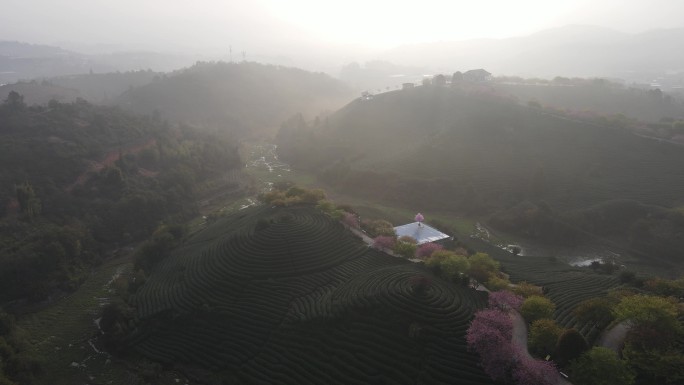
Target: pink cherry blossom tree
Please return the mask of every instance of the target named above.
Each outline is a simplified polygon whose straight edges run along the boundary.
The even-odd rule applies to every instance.
[[[342,222],[346,225],[352,228],[359,228],[359,223],[358,218],[356,215],[346,212],[345,212],[342,217]]]
[[[551,385],[555,384],[559,375],[556,368],[551,362],[535,359],[531,357],[523,351],[517,351],[515,354],[517,359],[511,374],[517,385]]]
[[[419,246],[416,252],[416,257],[418,258],[425,259],[431,256],[433,252],[440,250],[443,250],[443,246],[433,243],[426,243],[420,246]]]
[[[492,308],[496,308],[504,311],[513,310],[519,311],[521,306],[524,301],[524,298],[509,291],[504,290],[500,290],[489,294],[488,305]]]
[[[508,314],[498,309],[486,309],[477,312],[466,334],[466,339],[469,350],[476,352],[480,355],[481,360],[481,364],[484,370],[491,378],[496,380],[505,379],[513,366],[515,356],[511,342],[513,327],[512,321]]]
[[[397,240],[393,237],[389,236],[378,236],[374,238],[373,247],[377,249],[393,249]]]

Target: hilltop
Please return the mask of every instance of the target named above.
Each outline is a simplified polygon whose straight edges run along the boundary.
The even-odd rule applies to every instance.
[[[517,100],[483,85],[465,85],[461,87],[424,87],[385,93],[370,99],[357,99],[323,121],[311,124],[298,117],[284,124],[278,136],[279,152],[293,166],[316,173],[321,180],[346,193],[407,206],[488,216],[497,227],[537,241],[573,245],[595,238],[610,239],[634,251],[679,262],[679,234],[684,232],[682,214],[676,210],[683,202],[684,178],[676,166],[684,161],[684,149],[674,144],[640,136],[624,125],[603,121],[581,120],[538,108],[520,105]]]
[[[163,76],[149,84],[134,88],[126,92],[117,99],[116,103],[128,110],[146,114],[159,113],[162,118],[222,129],[229,125],[240,127],[245,130],[274,128],[284,119],[298,112],[312,114],[327,110],[333,110],[349,100],[352,92],[345,84],[321,73],[313,73],[298,69],[253,63],[206,62]]]
[[[338,222],[310,206],[298,205],[290,207],[257,206],[238,212],[220,220],[188,240],[154,268],[145,283],[128,301],[134,306],[134,327],[122,320],[113,330],[129,329],[123,344],[127,350],[192,373],[202,373],[197,368],[210,369],[212,380],[233,383],[279,382],[284,383],[443,383],[486,384],[491,383],[478,366],[476,356],[466,351],[464,334],[472,314],[486,302],[486,294],[436,278],[423,267],[370,249]],[[425,290],[416,290],[415,277],[427,277],[431,282]]]

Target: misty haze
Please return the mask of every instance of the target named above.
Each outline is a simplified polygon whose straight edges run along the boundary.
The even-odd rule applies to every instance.
[[[684,4],[671,0],[595,1],[337,1],[168,1],[4,0],[0,7],[0,385],[147,384],[284,384],[655,385],[684,383],[684,50]]]

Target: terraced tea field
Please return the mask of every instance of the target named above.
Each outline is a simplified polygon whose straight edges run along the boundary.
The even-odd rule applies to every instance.
[[[478,365],[477,355],[467,352],[464,335],[474,311],[485,305],[485,294],[453,285],[436,278],[419,266],[370,249],[338,223],[311,207],[273,208],[260,206],[246,209],[222,219],[197,235],[158,266],[134,299],[137,310],[137,328],[128,341],[134,350],[146,357],[171,365],[211,369],[213,380],[244,384],[491,384]],[[417,275],[432,277],[432,284],[422,292],[413,290],[411,279]]]
[[[598,274],[586,269],[571,266],[554,258],[523,256],[515,256],[510,253],[478,239],[472,239],[467,242],[478,250],[486,252],[502,263],[502,269],[509,275],[512,282],[525,281],[544,287],[547,291],[547,295],[557,306],[554,318],[562,326],[568,328],[574,327],[587,338],[590,343],[597,337],[600,331],[590,324],[579,322],[571,313],[577,304],[587,299],[604,295],[609,290],[619,285],[618,279],[614,276]]]

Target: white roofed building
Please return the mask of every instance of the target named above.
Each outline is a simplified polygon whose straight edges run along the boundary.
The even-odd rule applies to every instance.
[[[435,242],[450,238],[452,237],[443,233],[438,230],[420,222],[416,221],[416,222],[411,223],[400,226],[394,227],[397,237],[408,236],[416,239],[418,245],[426,243]]]

